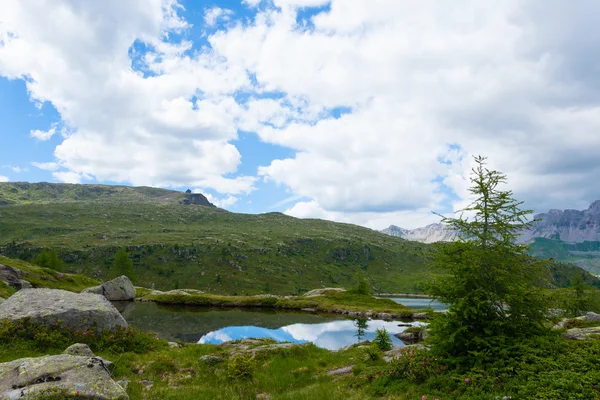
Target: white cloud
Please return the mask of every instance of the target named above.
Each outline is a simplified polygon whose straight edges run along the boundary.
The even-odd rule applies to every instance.
[[[45,0],[35,4],[13,0],[0,2],[0,74],[9,78],[27,78],[27,87],[34,102],[52,101],[69,133],[54,152],[57,164],[66,169],[55,179],[80,177],[157,186],[187,186],[217,190],[221,202],[255,190],[256,177],[236,175],[243,156],[233,144],[239,129],[256,132],[264,142],[296,150],[296,155],[266,163],[258,171],[259,176],[287,188],[291,195],[311,199],[289,208],[290,215],[316,216],[380,227],[393,223],[407,228],[435,221],[428,211],[460,207],[468,201],[468,177],[472,154],[488,155],[491,167],[507,173],[510,186],[527,206],[543,212],[548,208],[583,207],[600,196],[600,187],[595,183],[600,172],[600,94],[600,80],[594,67],[599,63],[600,28],[593,17],[600,13],[600,2],[585,0],[572,7],[561,2],[462,0],[455,2],[383,0],[369,2],[362,0],[244,0],[257,14],[255,19],[235,21],[208,37],[210,49],[192,52],[190,41],[172,43],[164,38],[189,25],[176,15],[180,7],[173,1],[86,2],[81,5]],[[149,76],[133,70],[129,52],[134,41],[147,43],[151,50],[132,61]],[[205,11],[208,26],[231,13],[215,8]],[[308,20],[298,22],[298,9],[326,5]],[[54,128],[31,136],[44,139]]]
[[[69,171],[65,172],[53,172],[52,174],[53,178],[60,182],[65,183],[80,184],[82,181],[82,176],[79,174],[75,172]]]
[[[59,169],[60,167],[57,163],[53,162],[34,162],[30,163],[35,167],[46,171],[55,171]]]
[[[233,205],[239,200],[238,197],[232,196],[230,195],[226,197],[221,198],[216,196],[214,196],[209,193],[204,193],[205,196],[211,203],[220,208],[225,208],[229,207]],[[198,189],[193,190],[194,193],[202,193],[202,191]]]
[[[46,131],[38,130],[33,130],[30,132],[30,136],[37,139],[41,141],[46,141],[50,139],[57,133],[55,127],[53,127]]]
[[[1,176],[0,174],[0,182],[9,182],[9,178],[5,176]]]
[[[256,129],[263,140],[299,151],[295,157],[275,161],[260,169],[261,175],[291,189],[294,193],[313,199],[319,210],[308,214],[353,221],[396,213],[401,220],[388,222],[411,226],[408,213],[440,208],[448,198],[445,185],[456,192],[455,208],[466,203],[471,154],[488,155],[491,166],[508,174],[511,187],[531,207],[541,210],[551,207],[566,207],[600,198],[600,186],[592,184],[600,169],[598,154],[600,99],[589,87],[600,87],[600,81],[590,70],[586,58],[600,42],[599,29],[588,16],[600,13],[600,4],[588,0],[576,8],[568,8],[556,1],[541,9],[532,2],[498,2],[465,0],[445,5],[434,2],[332,0],[330,9],[312,17],[313,28],[304,29],[297,24],[294,8],[265,9],[251,25],[239,25],[211,36],[212,47],[232,64],[254,72],[260,87],[285,93],[287,98],[302,98],[314,109],[347,106],[351,112],[338,119],[274,124]],[[548,33],[563,14],[568,24],[560,23],[560,37]],[[280,2],[290,5],[301,5],[299,1]],[[450,166],[439,161],[454,158]],[[288,211],[299,214],[300,205]],[[369,219],[368,226],[378,225]]]
[[[216,26],[217,22],[220,20],[228,21],[233,13],[233,11],[229,9],[225,9],[215,6],[205,11],[204,20],[206,25],[210,27]]]
[[[27,172],[29,169],[25,167],[13,166],[11,166],[11,170],[16,173]]]
[[[399,224],[404,228],[410,229],[420,227],[440,221],[440,217],[432,213],[430,209],[424,208],[412,210],[385,212],[348,212],[330,211],[323,208],[315,201],[304,201],[295,204],[284,212],[285,214],[299,218],[313,218],[322,219],[365,226],[372,229],[381,230],[392,224]]]
[[[166,42],[170,34],[186,28],[187,22],[178,17],[177,10],[181,8],[175,1],[159,0],[132,0],[124,3],[119,1],[94,2],[76,5],[66,1],[41,1],[35,4],[9,0],[0,4],[0,74],[9,78],[27,78],[27,89],[34,102],[50,101],[60,113],[63,139],[54,152],[57,163],[67,171],[53,174],[57,180],[75,182],[83,175],[99,180],[131,183],[135,185],[172,186],[195,185],[235,194],[253,190],[254,177],[224,177],[235,172],[240,163],[240,154],[230,141],[237,137],[236,120],[240,110],[231,94],[249,84],[245,70],[228,65],[210,52],[200,52],[190,56],[183,54],[192,44]],[[141,69],[151,72],[151,77],[131,69],[130,48],[136,41],[147,43],[152,50],[136,57]],[[47,131],[32,131],[32,136],[45,141],[58,132],[54,126]]]

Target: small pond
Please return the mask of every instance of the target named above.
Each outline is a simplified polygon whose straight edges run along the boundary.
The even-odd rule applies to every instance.
[[[404,305],[409,308],[414,309],[418,309],[431,308],[435,311],[441,311],[447,309],[447,305],[436,300],[429,298],[405,297],[381,297],[383,298],[387,298],[396,302]]]
[[[304,312],[283,312],[264,309],[232,309],[197,307],[181,307],[163,306],[152,303],[131,302],[116,305],[130,325],[141,330],[155,332],[162,338],[169,340],[179,340],[191,343],[219,344],[226,341],[247,338],[271,338],[277,341],[286,341],[296,343],[311,342],[320,347],[335,350],[365,340],[372,340],[376,334],[376,329],[385,328],[391,334],[394,345],[402,345],[402,342],[392,335],[404,330],[407,326],[399,326],[400,322],[360,319],[352,319],[334,314],[319,314]],[[419,325],[418,321],[410,324]]]

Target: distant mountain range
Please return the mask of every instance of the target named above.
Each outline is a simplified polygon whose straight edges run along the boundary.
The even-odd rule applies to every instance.
[[[534,215],[535,222],[530,228],[522,232],[518,242],[530,244],[530,253],[541,258],[555,258],[559,260],[573,263],[595,274],[600,274],[600,200],[596,200],[585,210],[561,210],[553,209],[545,213]],[[405,229],[392,225],[381,232],[408,240],[429,243],[444,241],[455,241],[458,237],[457,232],[440,223],[436,223],[415,229]]]
[[[381,231],[391,236],[399,237],[407,240],[416,241],[424,243],[430,243],[446,241],[455,241],[458,237],[457,232],[449,228],[445,225],[441,223],[435,223],[423,227],[410,230],[398,227],[399,226],[392,225]]]
[[[577,243],[591,241],[600,241],[600,199],[590,205],[588,209],[583,211],[570,209],[564,210],[553,209],[546,213],[538,214],[533,217],[535,221],[531,227],[520,234],[519,242],[531,242],[536,238],[557,239],[567,243]],[[400,237],[404,239],[426,243],[431,243],[443,241],[455,241],[458,237],[457,232],[440,223],[437,223],[414,229],[406,229],[393,225],[381,231],[391,236]]]

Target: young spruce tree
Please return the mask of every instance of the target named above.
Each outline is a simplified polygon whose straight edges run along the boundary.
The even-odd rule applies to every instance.
[[[115,259],[113,265],[113,270],[117,277],[118,276],[124,275],[133,280],[135,279],[135,273],[132,262],[128,255],[127,251],[122,248],[117,251],[115,255]]]
[[[539,332],[546,317],[547,304],[542,292],[548,273],[542,264],[528,257],[526,253],[527,247],[516,243],[518,232],[528,225],[527,217],[532,211],[519,209],[522,204],[512,197],[512,191],[500,191],[500,186],[506,182],[506,176],[496,171],[486,169],[485,157],[474,157],[476,165],[472,172],[470,192],[476,197],[475,201],[461,212],[458,218],[443,218],[442,222],[460,233],[460,241],[437,245],[433,264],[442,272],[429,286],[429,292],[435,297],[448,305],[448,312],[435,318],[430,325],[431,342],[437,353],[466,368],[493,359],[496,352],[519,339]]]

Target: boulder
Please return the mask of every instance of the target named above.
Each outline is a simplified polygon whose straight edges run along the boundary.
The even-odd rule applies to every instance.
[[[68,347],[63,353],[66,354],[77,356],[93,357],[94,355],[92,351],[87,344],[77,343]]]
[[[81,330],[93,329],[98,332],[109,329],[113,330],[119,327],[127,328],[128,324],[114,306],[103,296],[88,293],[80,294],[54,289],[23,289],[12,296],[0,305],[0,320],[10,320],[16,322],[30,319],[37,324],[51,325],[60,323]]]
[[[49,398],[76,399],[86,398],[104,400],[125,400],[129,398],[125,390],[113,381],[102,360],[96,357],[84,357],[65,354],[35,358],[25,358],[0,364],[0,399],[19,399],[24,398],[32,400]]]
[[[593,312],[589,312],[585,314],[585,319],[589,321],[600,321],[600,314],[598,314]]]
[[[428,334],[425,328],[419,327],[411,327],[404,331],[395,334],[394,336],[401,340],[405,343],[412,344],[416,343],[421,342],[427,338]]]
[[[115,301],[125,301],[134,300],[136,295],[136,290],[128,277],[124,275],[104,283],[101,285],[88,288],[83,290],[82,293],[90,293],[104,295],[108,300]]]
[[[591,338],[600,336],[600,327],[591,327],[587,328],[574,328],[568,330],[562,335],[564,339],[571,340],[586,340]]]

